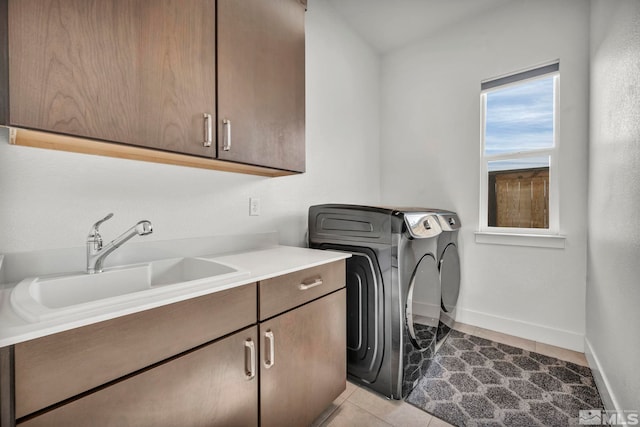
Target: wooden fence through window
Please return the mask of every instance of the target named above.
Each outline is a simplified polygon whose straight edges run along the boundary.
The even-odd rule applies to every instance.
[[[503,171],[495,171],[489,172],[488,199],[488,225],[495,227],[549,228],[549,167]]]

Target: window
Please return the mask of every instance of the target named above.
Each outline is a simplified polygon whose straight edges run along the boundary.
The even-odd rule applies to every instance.
[[[504,77],[483,82],[481,87],[482,123],[480,231],[528,234],[556,234],[559,229],[557,170],[557,109],[559,74],[559,63],[555,63]]]

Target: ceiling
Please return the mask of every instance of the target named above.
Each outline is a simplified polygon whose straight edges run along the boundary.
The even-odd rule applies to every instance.
[[[377,51],[382,54],[415,41],[419,40],[448,26],[462,21],[470,17],[502,5],[511,0],[327,0],[333,7],[358,34]]]

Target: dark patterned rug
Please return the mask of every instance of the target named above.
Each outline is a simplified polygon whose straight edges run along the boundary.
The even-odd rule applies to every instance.
[[[502,426],[527,427],[539,426],[548,427],[564,427],[578,424],[579,411],[604,408],[589,368],[453,330],[439,350],[424,376],[405,400],[410,403],[452,424],[461,427],[498,427]]]

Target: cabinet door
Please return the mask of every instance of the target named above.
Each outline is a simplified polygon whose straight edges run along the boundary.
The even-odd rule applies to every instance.
[[[17,417],[23,417],[167,359],[256,323],[256,284],[249,284],[202,296],[50,335],[15,345],[15,408]]]
[[[305,112],[305,71],[304,6],[297,0],[218,0],[217,10],[218,22],[218,155],[220,159],[301,172],[305,170],[304,128]]]
[[[261,381],[260,389],[261,427],[310,425],[322,412],[346,387],[346,289],[338,291],[260,324]]]
[[[9,27],[10,125],[211,157],[215,157],[215,140],[209,148],[204,146],[204,113],[212,114],[215,129],[215,0],[110,0],[9,0]]]
[[[30,419],[19,422],[18,426],[31,427],[138,426],[142,427],[209,426],[256,426],[258,422],[257,412],[258,406],[257,368],[255,363],[257,354],[250,352],[257,349],[255,326],[161,364]]]

